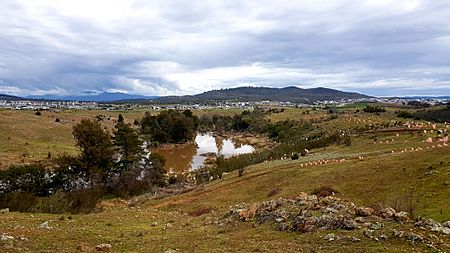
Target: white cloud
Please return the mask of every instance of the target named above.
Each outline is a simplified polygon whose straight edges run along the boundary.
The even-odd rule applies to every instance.
[[[305,87],[321,86],[366,92],[373,95],[421,93],[449,94],[450,56],[450,3],[443,0],[430,1],[420,0],[377,0],[355,1],[345,0],[263,1],[179,1],[69,0],[5,0],[0,2],[1,13],[0,26],[0,93],[27,94],[38,92],[75,93],[87,90],[102,91],[125,91],[150,95],[190,94],[212,89],[250,84],[272,86],[299,85]]]

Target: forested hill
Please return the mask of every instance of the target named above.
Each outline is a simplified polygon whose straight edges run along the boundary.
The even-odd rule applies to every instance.
[[[316,101],[327,100],[353,99],[364,98],[369,98],[369,96],[357,93],[344,92],[332,89],[324,88],[318,88],[304,89],[296,87],[275,88],[261,87],[240,87],[238,88],[233,88],[209,91],[197,95],[187,96],[174,96],[162,97],[152,100],[152,102],[159,103],[184,103],[193,102],[216,101],[263,101],[265,100],[287,102],[304,103],[312,103]]]
[[[9,100],[7,101],[16,100],[21,100],[22,98],[10,95],[2,94],[0,94],[0,100]]]

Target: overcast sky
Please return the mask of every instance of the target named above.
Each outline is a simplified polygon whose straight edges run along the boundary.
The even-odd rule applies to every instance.
[[[272,87],[295,86],[304,88],[323,87],[362,92],[371,95],[450,95],[450,0],[375,0],[365,1],[343,0],[276,0],[272,1],[258,0],[189,1],[161,0],[128,1],[124,0],[0,0],[0,93],[19,95],[40,94],[78,94],[88,92],[121,92],[150,95],[194,94],[213,89],[242,86],[268,86]]]

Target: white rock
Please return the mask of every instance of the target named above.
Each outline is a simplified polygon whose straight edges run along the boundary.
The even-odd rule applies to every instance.
[[[49,223],[50,222],[46,221],[39,226],[41,228],[47,229],[51,229],[50,225],[49,227]]]
[[[103,243],[96,246],[96,248],[97,251],[107,252],[111,252],[112,251],[112,247],[111,245],[106,243]]]
[[[336,234],[330,233],[332,234],[327,234],[324,238],[324,240],[329,241],[333,241],[337,239],[335,235]]]
[[[14,237],[12,236],[7,235],[3,234],[0,236],[0,239],[1,241],[14,240]]]

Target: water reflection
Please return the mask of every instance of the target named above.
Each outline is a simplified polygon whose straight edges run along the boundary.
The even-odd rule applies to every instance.
[[[193,170],[197,169],[205,163],[207,153],[213,153],[227,157],[238,154],[249,153],[254,151],[253,147],[249,145],[219,136],[214,136],[210,133],[206,133],[197,135],[195,139],[195,144],[184,144],[169,148],[158,148],[151,150],[162,155],[166,158],[166,170],[178,171],[189,170]]]

